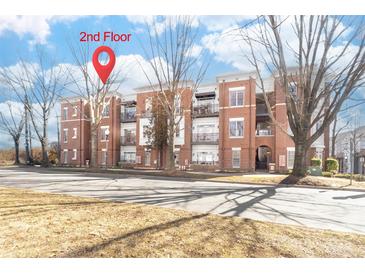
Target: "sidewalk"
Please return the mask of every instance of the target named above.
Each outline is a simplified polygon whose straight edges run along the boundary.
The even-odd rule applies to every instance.
[[[288,187],[314,188],[321,189],[347,190],[356,191],[365,191],[365,182],[354,182],[351,186],[348,179],[331,178],[318,176],[308,176],[299,180],[296,184],[285,184],[284,181],[289,175],[284,174],[254,173],[233,173],[223,172],[217,173],[209,172],[187,171],[181,171],[179,170],[172,174],[165,171],[166,170],[146,169],[128,169],[112,168],[104,169],[100,168],[96,169],[75,167],[50,167],[48,171],[54,171],[83,172],[93,174],[124,175],[149,176],[175,178],[178,180],[183,180],[192,181],[201,180],[213,182],[226,183],[262,185],[280,185]]]

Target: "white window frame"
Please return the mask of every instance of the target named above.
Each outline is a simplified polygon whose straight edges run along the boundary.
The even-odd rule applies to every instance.
[[[102,126],[100,127],[101,133],[101,139],[100,137],[101,142],[105,142],[109,139],[110,131],[108,136],[109,137],[104,139],[103,137],[104,137],[103,135],[105,135],[106,138],[107,135],[102,133],[104,132],[102,131],[107,131],[105,130],[109,129],[109,126]]]
[[[101,114],[102,118],[108,118],[110,115],[110,103],[107,104],[106,103],[102,109]],[[108,108],[108,111],[107,116],[105,112]]]
[[[73,134],[72,139],[77,139],[77,128],[73,128]]]
[[[107,150],[106,149],[102,149],[101,152],[102,153],[101,158],[102,161],[101,162],[102,165],[106,165],[107,159]],[[104,160],[104,156],[105,154],[105,158]]]
[[[77,111],[78,107],[77,106],[73,106],[73,112],[72,117],[76,117],[77,115]]]
[[[245,88],[243,87],[237,87],[235,88],[229,88],[229,106],[232,107],[240,107],[244,106],[245,102]],[[238,104],[238,92],[241,92],[242,94],[242,104]],[[235,104],[232,104],[232,101],[233,97],[231,96],[234,96],[235,102]]]
[[[63,109],[63,113],[62,116],[63,120],[67,120],[68,116],[68,107],[64,107]],[[66,116],[65,114],[66,112]]]
[[[73,160],[77,160],[77,149],[73,149],[72,161]]]
[[[229,128],[228,126],[229,133],[229,137],[232,138],[244,138],[245,131],[245,127],[244,118],[230,118],[229,121]],[[231,135],[231,122],[236,122],[236,126],[237,128],[237,122],[242,122],[242,135]],[[236,128],[236,133],[237,133],[237,129]]]
[[[68,164],[68,149],[64,149],[63,152],[63,157],[64,155],[63,160],[63,164]],[[65,156],[66,154],[66,158]]]
[[[295,156],[295,147],[287,147],[287,168],[289,169],[293,169]],[[294,154],[293,159],[291,164],[290,161],[291,163],[291,158],[289,157],[289,153],[292,153],[293,152]]]
[[[63,131],[63,143],[68,143],[68,128],[64,128]]]
[[[232,163],[232,168],[240,168],[241,162],[241,148],[239,147],[235,148],[234,146],[232,149],[232,155],[231,159]],[[237,151],[239,156],[238,159],[238,165],[234,165],[235,161],[234,158],[234,154],[237,153]]]

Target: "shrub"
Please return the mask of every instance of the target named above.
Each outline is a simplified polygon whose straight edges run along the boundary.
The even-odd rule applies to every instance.
[[[353,174],[353,180],[362,182],[365,181],[365,175],[359,174]],[[335,174],[335,177],[338,178],[342,178],[349,179],[351,178],[351,174],[347,173],[338,173],[340,174]]]
[[[320,158],[313,157],[311,160],[311,166],[318,167],[320,167],[322,162]]]
[[[331,158],[327,158],[326,162],[325,160],[326,171],[329,172],[336,173],[338,172],[339,164],[337,159]]]
[[[327,177],[332,177],[333,175],[333,173],[331,172],[324,171],[326,172],[322,172],[322,176]]]

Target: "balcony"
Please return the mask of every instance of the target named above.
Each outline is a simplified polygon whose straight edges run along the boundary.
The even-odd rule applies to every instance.
[[[122,123],[135,122],[136,122],[136,112],[122,112],[120,118]]]
[[[136,136],[133,134],[129,134],[131,135],[121,136],[120,141],[120,145],[125,146],[132,145],[136,145]]]
[[[218,165],[219,163],[218,161],[210,160],[199,160],[195,161],[192,161],[192,164],[195,165]]]
[[[268,116],[268,114],[269,116],[268,111],[265,104],[257,104],[256,107],[256,116]]]
[[[267,129],[257,129],[256,132],[256,136],[269,136],[273,135],[272,132],[273,131],[269,128],[265,128]]]
[[[192,139],[192,143],[195,144],[218,144],[219,137],[219,133],[193,133]]]
[[[193,108],[193,117],[205,117],[218,116],[219,114],[219,104],[201,104],[203,105],[195,106]]]
[[[122,156],[120,160],[120,163],[125,164],[135,164],[136,161],[134,161],[136,160],[128,157]]]

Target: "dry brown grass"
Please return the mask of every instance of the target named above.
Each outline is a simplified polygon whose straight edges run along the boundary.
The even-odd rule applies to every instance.
[[[7,257],[365,257],[365,235],[342,233],[255,221],[233,217],[223,217],[215,215],[198,214],[146,205],[107,202],[96,199],[74,197],[65,195],[51,194],[8,188],[0,188],[0,257]]]
[[[315,186],[326,187],[337,188],[365,189],[365,182],[360,182],[354,181],[350,185],[350,180],[342,178],[333,178],[318,176],[307,176],[295,182],[295,185],[300,186]],[[254,175],[240,175],[226,176],[212,177],[207,180],[209,180],[222,182],[239,183],[264,184],[270,184],[277,185],[281,183],[288,178],[288,175],[268,174],[256,174]]]

